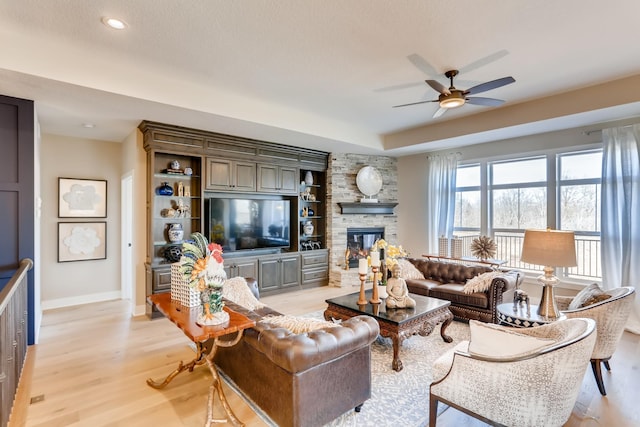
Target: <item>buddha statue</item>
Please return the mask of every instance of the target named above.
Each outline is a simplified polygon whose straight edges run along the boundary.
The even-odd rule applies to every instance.
[[[386,299],[386,308],[414,308],[416,305],[416,301],[409,296],[408,288],[405,280],[400,277],[401,267],[396,264],[392,270],[392,277],[387,280],[386,288],[388,295]]]

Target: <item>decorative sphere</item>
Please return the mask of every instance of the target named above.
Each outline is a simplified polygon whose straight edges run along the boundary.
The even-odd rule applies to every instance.
[[[356,183],[359,190],[365,195],[370,197],[378,194],[382,187],[382,178],[380,174],[377,169],[371,166],[365,166],[359,170],[356,179]]]

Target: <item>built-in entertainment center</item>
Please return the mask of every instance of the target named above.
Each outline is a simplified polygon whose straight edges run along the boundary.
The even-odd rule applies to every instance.
[[[139,125],[147,158],[147,220],[146,293],[170,292],[170,265],[179,259],[181,243],[193,232],[202,232],[211,241],[223,246],[227,277],[241,276],[257,278],[262,294],[327,285],[329,276],[329,252],[326,246],[326,173],[329,153],[211,132],[146,121]],[[148,304],[147,313],[151,318],[160,315]]]

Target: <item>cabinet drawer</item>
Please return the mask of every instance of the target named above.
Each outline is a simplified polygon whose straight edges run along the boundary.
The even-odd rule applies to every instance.
[[[170,291],[171,285],[171,272],[170,268],[154,269],[153,272],[153,293],[158,293],[163,292]]]
[[[328,264],[328,251],[317,252],[319,253],[307,254],[302,254],[302,269],[309,268],[317,267]]]
[[[328,278],[328,266],[327,268],[323,268],[304,271],[302,273],[302,279],[303,283],[316,281],[327,280]]]

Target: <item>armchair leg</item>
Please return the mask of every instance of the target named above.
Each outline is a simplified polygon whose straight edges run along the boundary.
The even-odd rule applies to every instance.
[[[611,371],[610,364],[609,366],[609,361],[607,360],[603,360],[602,362],[607,370],[610,371]]]
[[[601,366],[601,362],[604,362],[606,367],[608,368],[608,362],[600,359],[591,359],[591,365],[599,391],[600,391],[601,395],[606,396],[606,393],[602,377]]]
[[[429,412],[429,427],[436,427],[437,412],[438,402],[437,398],[432,394],[430,392],[429,405],[430,405]]]

